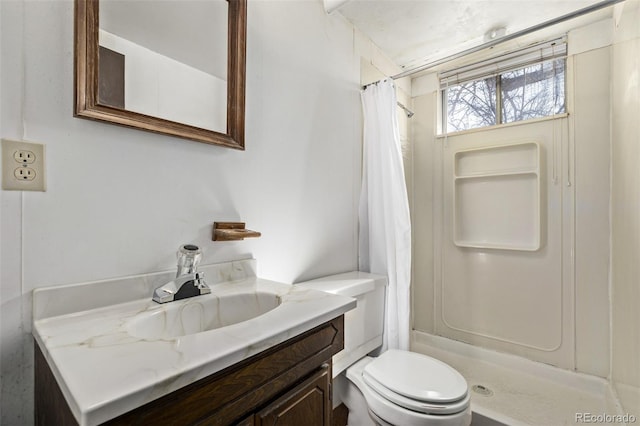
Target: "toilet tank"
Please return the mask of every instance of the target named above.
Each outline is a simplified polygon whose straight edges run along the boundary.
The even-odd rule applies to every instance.
[[[352,364],[382,345],[384,313],[387,278],[383,276],[356,271],[319,278],[314,280],[296,284],[325,292],[357,298],[357,307],[344,315],[345,336],[344,341],[344,349],[333,356],[333,376],[335,377]]]

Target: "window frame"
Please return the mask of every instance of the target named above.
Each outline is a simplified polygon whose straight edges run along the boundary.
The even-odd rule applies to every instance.
[[[438,100],[438,136],[449,135],[464,132],[495,128],[495,127],[540,120],[552,119],[568,115],[568,74],[569,60],[566,36],[554,40],[537,43],[521,50],[504,53],[497,57],[488,59],[469,65],[464,65],[459,68],[442,72],[439,76],[440,86]],[[544,63],[557,61],[563,60],[563,112],[521,120],[504,122],[503,115],[502,75],[508,72],[520,70]],[[448,94],[449,88],[473,81],[486,80],[491,78],[495,80],[496,93],[495,97],[496,107],[495,124],[460,130],[449,131],[448,125],[449,111]],[[460,79],[449,86],[449,82],[457,72],[474,74],[474,66],[476,73],[470,78]],[[535,52],[540,51],[538,60],[530,60],[531,52]],[[555,46],[559,46],[564,53],[554,54]],[[501,57],[506,57],[507,66],[502,68]],[[524,59],[521,63],[517,63],[519,53],[524,58],[529,57],[529,59]],[[486,72],[486,66],[496,67],[492,72]],[[546,49],[551,49],[551,54],[544,53]],[[484,68],[485,72],[477,72]]]

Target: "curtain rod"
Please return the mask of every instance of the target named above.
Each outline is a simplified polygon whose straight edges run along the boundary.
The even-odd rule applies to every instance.
[[[516,32],[490,41],[482,44],[462,51],[414,68],[410,69],[389,77],[394,80],[412,75],[435,67],[442,64],[459,58],[500,44],[543,29],[587,14],[625,1],[626,0],[605,0],[575,11]],[[409,118],[415,114],[401,103],[397,102],[398,106],[404,110]],[[370,85],[376,83],[370,83],[363,86],[364,90]]]
[[[459,58],[500,44],[554,25],[622,2],[626,0],[606,0],[561,16],[531,27],[501,37],[462,51],[411,69],[402,72],[393,76],[389,77],[394,80],[412,75],[435,67],[442,64]]]
[[[406,106],[399,102],[397,102],[397,106],[404,110],[408,118],[411,118],[414,114],[415,113],[406,107]]]
[[[409,109],[403,104],[401,102],[397,101],[396,103],[398,107],[399,107],[404,110],[408,118],[411,118],[414,114],[414,112]],[[373,82],[362,86],[363,91],[364,90],[369,86],[377,84],[379,81],[375,82]],[[385,80],[383,79],[384,80],[379,80],[381,81]]]

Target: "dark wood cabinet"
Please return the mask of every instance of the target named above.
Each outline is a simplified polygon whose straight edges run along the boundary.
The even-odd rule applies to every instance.
[[[327,426],[331,424],[331,357],[343,348],[344,340],[343,315],[223,370],[157,399],[109,421],[104,425],[243,425],[310,425]],[[54,380],[36,380],[35,386],[36,412],[36,425],[49,426],[38,419],[61,418],[53,412],[69,412],[63,397],[54,407],[43,395],[62,394]],[[54,377],[36,344],[36,372],[47,377]],[[59,426],[78,424],[68,420]]]
[[[331,380],[330,367],[327,363],[318,371],[302,383],[257,413],[255,417],[255,426],[298,426],[302,425],[309,426],[329,426],[331,422],[331,405],[330,392]]]

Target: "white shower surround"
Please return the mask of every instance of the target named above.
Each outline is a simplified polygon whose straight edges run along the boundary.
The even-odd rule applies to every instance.
[[[608,19],[588,27],[572,30],[568,35],[570,53],[567,66],[568,116],[506,125],[490,129],[469,131],[436,139],[437,80],[432,74],[413,80],[415,111],[413,140],[422,142],[414,144],[414,184],[413,198],[414,256],[423,260],[414,264],[414,329],[436,334],[558,366],[604,377],[609,374],[609,228],[609,123],[610,49],[613,20]],[[451,217],[452,157],[457,150],[531,141],[541,144],[541,247],[538,251],[524,252],[456,247],[450,240],[453,225]]]
[[[488,348],[525,357],[516,360],[530,362],[527,358],[563,366],[567,370],[549,369],[561,382],[576,373],[584,373],[604,387],[597,394],[607,410],[621,410],[615,403],[618,397],[624,414],[631,413],[640,419],[640,379],[638,359],[638,269],[636,259],[638,235],[628,230],[637,228],[637,209],[633,208],[624,220],[624,207],[637,201],[637,153],[639,92],[631,80],[638,75],[639,36],[637,23],[640,1],[625,2],[621,21],[619,14],[584,27],[575,28],[569,32],[569,64],[567,75],[570,105],[568,134],[574,143],[561,149],[564,168],[555,175],[569,191],[575,191],[575,203],[563,203],[563,208],[575,209],[572,224],[567,227],[574,262],[564,279],[572,280],[564,299],[569,310],[561,338],[571,341],[564,356],[565,363],[533,357],[524,350],[504,342],[472,340],[467,355],[470,362],[483,363],[480,353]],[[433,74],[413,79],[413,106],[419,123],[413,127],[414,153],[414,182],[422,183],[412,194],[415,236],[415,256],[425,260],[414,264],[414,326],[416,334],[439,334],[459,340],[470,340],[435,330],[439,314],[432,309],[438,302],[434,281],[434,263],[427,261],[440,255],[439,245],[430,243],[436,236],[439,211],[430,204],[438,187],[432,167],[439,159],[435,148],[444,142],[433,139],[436,132],[437,77]],[[514,124],[522,127],[521,137],[529,136],[532,124]],[[512,385],[509,391],[516,395],[522,390]],[[546,315],[545,303],[539,306],[541,316]],[[613,241],[608,226],[611,220],[614,226]],[[610,213],[610,196],[613,192],[613,207]],[[508,315],[504,317],[505,323],[512,321]]]
[[[440,335],[524,356],[532,359],[570,368],[573,360],[573,307],[571,303],[571,291],[573,282],[570,227],[572,222],[573,186],[567,186],[566,174],[571,172],[563,153],[570,149],[567,134],[568,124],[566,117],[523,125],[466,133],[439,139],[442,179],[437,185],[436,195],[442,204],[441,217],[436,226],[440,231],[435,242],[442,250],[436,261],[436,304],[435,332]],[[535,165],[534,181],[512,181],[513,175],[505,175],[510,180],[495,182],[496,177],[473,177],[473,188],[461,188],[457,158],[473,149],[482,149],[495,157],[490,160],[493,170],[505,169],[516,162],[513,156],[501,156],[491,150],[506,151],[507,147],[519,146],[537,146],[534,159],[526,159]],[[459,241],[460,236],[476,237],[478,241]],[[458,234],[461,219],[468,233]],[[512,229],[525,226],[516,233]],[[464,185],[469,183],[465,175]]]

